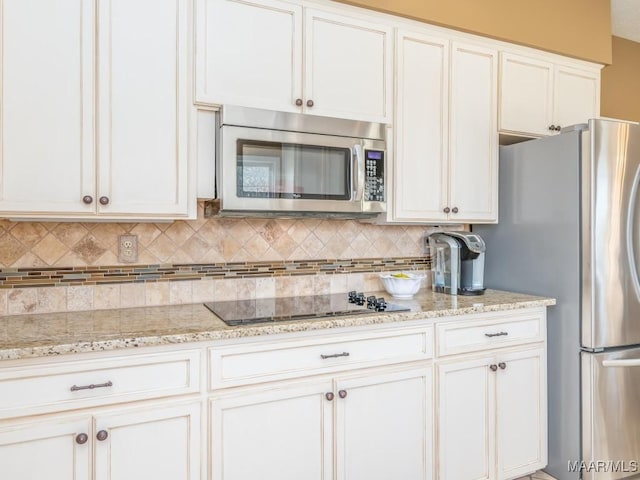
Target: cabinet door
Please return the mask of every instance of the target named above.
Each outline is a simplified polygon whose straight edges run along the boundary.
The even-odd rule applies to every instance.
[[[188,177],[187,148],[188,104],[190,85],[188,70],[190,0],[105,0],[99,2],[98,23],[98,84],[99,132],[98,153],[99,157],[98,182],[99,213],[106,215],[182,216],[188,214]]]
[[[392,61],[392,28],[344,16],[307,8],[305,14],[305,42],[304,99],[305,111],[312,114],[379,122],[391,122],[391,99],[393,90]],[[311,100],[313,106],[308,106]]]
[[[83,0],[2,0],[0,16],[0,86],[0,211],[34,213],[95,213],[95,204],[82,203],[83,196],[95,194],[93,115],[94,3]]]
[[[332,391],[332,382],[327,381],[311,384],[281,383],[267,391],[253,392],[247,389],[233,396],[212,400],[211,405],[210,428],[213,434],[209,452],[212,459],[212,480],[245,480],[249,479],[272,480],[330,480],[333,476],[332,435],[332,408],[337,396],[331,401],[326,398],[325,394]]]
[[[439,480],[490,480],[495,478],[495,373],[488,366],[493,363],[493,358],[489,356],[471,360],[439,364],[438,369],[438,423]]]
[[[95,466],[95,480],[136,480],[143,479],[166,480],[196,480],[200,478],[200,452],[201,448],[200,427],[200,403],[132,410],[126,413],[98,415],[94,418]],[[102,431],[107,432],[107,439],[101,440],[97,435]]]
[[[497,413],[498,465],[498,476],[500,480],[522,476],[545,466],[547,457],[547,434],[546,364],[544,347],[531,350],[497,355],[499,368],[497,372],[497,394],[496,409]]]
[[[337,480],[383,480],[394,479],[430,480],[433,474],[432,445],[432,366],[426,363],[423,367],[383,374],[369,375],[351,379],[338,380],[335,387],[336,397]]]
[[[450,220],[462,222],[495,222],[498,218],[498,156],[497,109],[497,51],[470,45],[453,43],[451,54],[451,74],[449,151],[450,175],[449,194]]]
[[[0,430],[0,470],[2,479],[21,480],[39,480],[43,479],[54,480],[91,480],[90,462],[91,454],[91,435],[89,418],[71,420],[65,419],[41,421],[33,424],[10,424],[3,426]],[[87,441],[82,444],[77,443],[76,438],[77,434],[87,434]]]
[[[302,7],[274,0],[249,1],[231,0],[197,0],[196,53],[196,102],[206,104],[228,104],[287,111],[299,111],[300,107],[295,105],[295,100],[302,97]]]
[[[580,123],[586,123],[588,119],[598,117],[600,113],[599,103],[600,97],[600,79],[599,73],[580,70],[562,66],[556,66],[554,81],[554,121],[560,128]]]
[[[446,40],[399,30],[396,45],[397,74],[396,123],[396,153],[394,159],[393,204],[393,221],[447,220],[447,215],[444,211],[448,198],[448,155],[447,148],[448,116],[449,42]]]
[[[550,134],[549,128],[553,122],[552,111],[553,64],[539,60],[508,53],[502,53],[501,58],[500,89],[500,130],[505,131],[538,135],[546,135]]]

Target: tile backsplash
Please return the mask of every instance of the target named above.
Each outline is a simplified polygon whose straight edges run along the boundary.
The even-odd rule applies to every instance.
[[[429,259],[423,253],[423,238],[437,227],[368,224],[350,220],[315,219],[203,218],[203,205],[199,204],[197,220],[166,223],[142,223],[20,222],[0,220],[0,315],[116,308],[198,302],[206,300],[234,299],[344,292],[352,289],[370,291],[382,289],[376,272],[414,268],[424,271],[429,268]],[[118,236],[137,235],[139,259],[135,265],[118,263]]]
[[[138,265],[298,260],[415,257],[423,255],[422,239],[429,229],[422,226],[373,225],[350,220],[315,219],[203,218],[202,202],[198,206],[198,219],[191,221],[178,221],[170,223],[132,223],[16,222],[0,219],[0,268],[28,268],[124,265],[118,261],[118,235],[132,234],[138,236]]]

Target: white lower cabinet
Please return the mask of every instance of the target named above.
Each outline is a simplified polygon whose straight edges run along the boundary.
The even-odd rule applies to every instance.
[[[0,427],[0,469],[3,478],[14,480],[37,480],[41,479],[58,480],[88,480],[92,478],[90,462],[91,448],[87,433],[87,441],[80,445],[76,439],[78,434],[90,431],[91,424],[89,416],[81,418],[45,420],[30,424],[18,423]]]
[[[399,478],[418,480],[430,480],[432,476],[431,443],[431,364],[425,363],[391,370],[364,371],[356,375],[322,379],[315,382],[299,381],[276,382],[267,390],[248,387],[212,400],[210,424],[212,441],[211,446],[213,480],[243,480],[253,478],[264,480],[304,480],[354,479],[385,480]]]
[[[546,356],[544,346],[534,349],[500,354],[498,358],[499,372],[496,376],[496,414],[497,424],[496,429],[498,461],[498,480],[516,478],[547,465],[547,402],[546,379]],[[500,367],[504,364],[505,368]]]
[[[246,388],[233,394],[212,400],[210,406],[211,443],[209,447],[212,461],[212,478],[230,480],[260,479],[265,480],[328,480],[332,478],[332,458],[331,454],[332,424],[331,418],[332,403],[324,396],[333,389],[330,380],[309,383],[297,382],[280,382],[269,389],[256,391],[250,388]]]
[[[442,364],[437,367],[439,393],[438,398],[438,422],[439,480],[457,480],[464,479],[475,480],[495,478],[494,446],[490,439],[495,438],[495,402],[492,394],[495,378],[489,367],[492,362],[490,355],[469,360],[461,360],[446,364]]]
[[[519,349],[494,350],[481,355],[464,355],[441,362],[437,367],[439,393],[437,406],[438,422],[439,480],[514,479],[546,466],[547,451],[546,422],[546,366],[544,345],[536,344]]]
[[[3,478],[14,480],[38,480],[44,478],[56,480],[135,480],[149,478],[156,480],[196,480],[200,478],[200,403],[141,408],[72,418],[63,415],[34,423],[10,423],[0,426],[0,468]]]
[[[504,312],[482,313],[328,331],[324,330],[182,346],[168,345],[135,352],[70,355],[54,359],[0,362],[0,478],[15,480],[140,480],[376,480],[510,480],[534,472],[547,464],[545,308],[531,308]]]
[[[166,480],[198,480],[200,476],[200,402],[183,405],[168,405],[160,407],[97,415],[93,419],[95,439],[94,456],[95,480],[136,480],[143,479]]]
[[[432,364],[426,364],[420,367],[410,367],[390,373],[366,374],[348,379],[339,379],[335,382],[337,394],[336,413],[336,463],[338,480],[364,479],[371,480],[405,479],[430,480],[433,472],[432,449]]]

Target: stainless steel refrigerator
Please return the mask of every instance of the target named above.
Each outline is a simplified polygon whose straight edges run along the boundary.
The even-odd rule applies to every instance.
[[[548,358],[549,466],[544,470],[561,480],[590,479],[609,480],[635,477],[640,471],[640,304],[640,125],[604,120],[591,120],[587,126],[547,138],[528,141],[500,148],[499,224],[472,227],[486,242],[485,285],[489,287],[555,297],[558,303],[548,311]]]

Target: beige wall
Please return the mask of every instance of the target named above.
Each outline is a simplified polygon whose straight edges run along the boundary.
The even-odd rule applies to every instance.
[[[640,121],[640,44],[632,41],[617,37],[613,37],[613,64],[602,69],[601,100],[601,115],[603,116],[627,120]]]
[[[561,54],[605,64],[611,63],[611,27],[610,0],[540,0],[527,2],[508,0],[338,0],[342,2],[403,16],[534,47]]]

